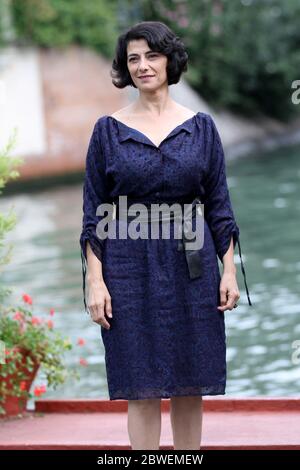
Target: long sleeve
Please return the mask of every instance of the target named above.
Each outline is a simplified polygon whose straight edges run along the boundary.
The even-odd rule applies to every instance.
[[[83,299],[86,312],[89,314],[86,303],[86,280],[87,262],[86,243],[89,242],[94,253],[102,263],[102,259],[103,249],[105,240],[97,236],[96,229],[98,223],[102,216],[96,215],[97,207],[101,204],[108,201],[108,190],[107,181],[105,175],[105,159],[101,147],[101,143],[99,140],[98,126],[96,121],[89,143],[86,159],[84,184],[83,185],[83,208],[82,231],[80,237],[83,290]]]
[[[207,133],[206,138],[207,172],[204,185],[205,189],[204,209],[204,213],[212,234],[216,248],[217,255],[223,264],[223,258],[227,251],[230,245],[231,237],[233,241],[234,250],[237,242],[238,244],[242,271],[249,304],[252,305],[246,281],[246,276],[241,254],[240,237],[240,230],[235,219],[226,178],[226,169],[224,152],[220,136],[213,120],[209,115],[206,131]]]

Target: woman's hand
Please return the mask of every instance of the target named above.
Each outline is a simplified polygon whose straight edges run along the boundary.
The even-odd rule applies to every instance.
[[[105,313],[108,317],[112,318],[112,312],[111,297],[107,288],[103,280],[93,280],[89,282],[89,292],[88,307],[91,313],[92,320],[107,329],[110,329],[110,325],[105,317]]]
[[[234,304],[239,300],[240,294],[236,278],[236,274],[233,272],[228,272],[224,271],[220,283],[220,296],[221,304],[218,309],[223,312],[228,309],[231,310],[234,308]]]

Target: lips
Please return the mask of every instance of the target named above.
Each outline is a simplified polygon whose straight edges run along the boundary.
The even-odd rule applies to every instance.
[[[137,77],[141,79],[142,78],[149,78],[154,77],[150,75],[147,75],[143,76]]]

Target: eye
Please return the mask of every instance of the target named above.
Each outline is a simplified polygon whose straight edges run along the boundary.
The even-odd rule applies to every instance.
[[[151,58],[155,58],[158,57],[158,53],[154,52],[154,53],[147,54],[149,55],[147,57]],[[137,59],[137,57],[133,57],[129,58],[128,62],[136,61]]]

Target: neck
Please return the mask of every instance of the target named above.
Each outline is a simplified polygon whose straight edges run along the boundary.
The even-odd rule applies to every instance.
[[[141,113],[159,117],[162,114],[166,112],[171,112],[175,109],[174,102],[171,98],[168,91],[168,86],[151,91],[148,92],[144,91],[140,92],[139,97],[134,104],[132,109],[134,113],[139,114]]]

